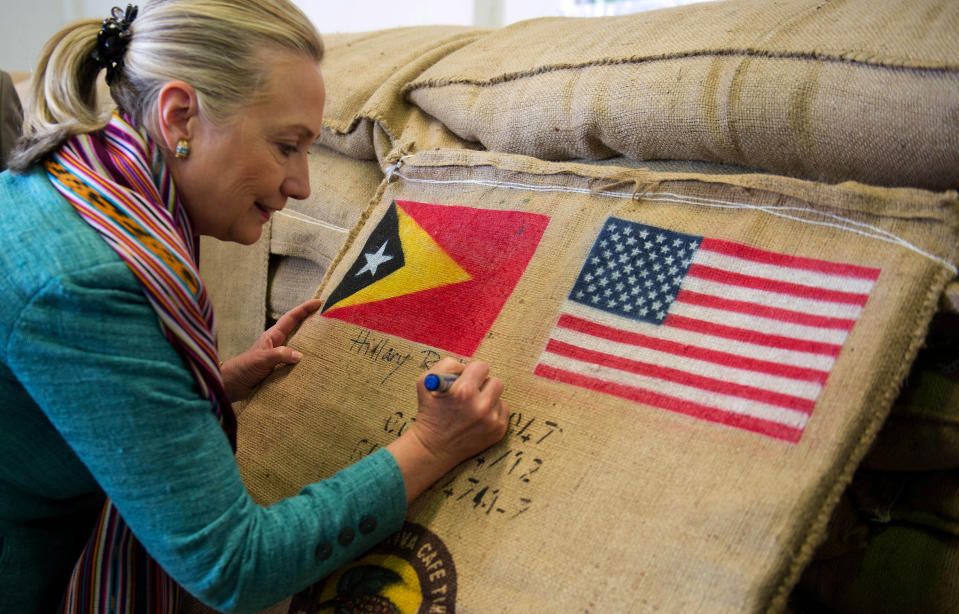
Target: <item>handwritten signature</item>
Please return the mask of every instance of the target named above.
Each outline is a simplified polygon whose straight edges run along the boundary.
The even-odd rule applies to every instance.
[[[349,353],[364,357],[375,362],[384,362],[393,366],[381,382],[382,385],[405,364],[412,356],[410,352],[405,353],[392,346],[390,337],[374,338],[370,329],[360,329],[349,341]],[[421,354],[420,369],[429,369],[440,360],[441,356],[438,352],[430,349],[425,349],[418,352]]]

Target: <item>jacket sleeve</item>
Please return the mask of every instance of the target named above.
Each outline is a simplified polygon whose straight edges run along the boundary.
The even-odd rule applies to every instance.
[[[21,313],[8,343],[8,365],[86,466],[144,546],[178,583],[210,606],[226,611],[253,612],[287,597],[338,568],[400,528],[406,511],[404,482],[393,457],[383,449],[321,482],[307,486],[300,494],[267,507],[255,504],[246,491],[228,443],[206,400],[199,396],[187,368],[162,334],[156,317],[132,275],[120,261],[83,270],[50,282],[33,297]],[[341,537],[353,533],[352,541]]]

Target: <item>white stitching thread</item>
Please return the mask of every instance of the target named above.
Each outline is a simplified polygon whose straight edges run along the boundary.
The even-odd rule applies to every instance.
[[[285,211],[277,211],[274,215],[279,215],[289,217],[312,225],[316,225],[337,232],[348,233],[350,229],[337,226],[330,224],[329,223],[296,211]]]
[[[944,259],[929,253],[889,231],[829,213],[798,207],[770,207],[753,205],[731,201],[714,200],[701,197],[679,195],[671,192],[651,192],[643,194],[643,200],[703,206],[717,208],[750,209],[802,223],[834,228],[898,245],[940,264],[955,274],[959,274],[959,270],[956,266]],[[629,193],[606,191],[596,191],[585,188],[549,185],[538,185],[478,179],[448,180],[414,179],[398,172],[399,163],[390,169],[392,175],[412,183],[421,183],[445,185],[458,184],[469,184],[487,187],[515,189],[538,192],[560,192],[582,194],[594,194],[618,198],[632,199],[633,195]],[[784,213],[784,211],[796,211],[832,218],[842,223],[811,220]],[[868,231],[851,227],[853,226],[868,229]]]
[[[411,154],[401,156],[396,163],[391,165],[385,169],[385,179],[388,184],[391,181],[394,174],[398,174],[398,169],[404,164],[404,160],[405,160],[413,155]]]

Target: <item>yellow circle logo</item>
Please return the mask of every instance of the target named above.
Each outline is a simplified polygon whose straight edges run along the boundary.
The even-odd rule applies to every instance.
[[[385,540],[367,554],[295,596],[288,611],[293,614],[455,614],[456,584],[456,573],[452,558],[444,543],[433,533],[421,525],[406,522],[401,530]]]

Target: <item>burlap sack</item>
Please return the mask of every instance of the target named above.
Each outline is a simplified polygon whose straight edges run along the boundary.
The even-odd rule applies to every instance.
[[[439,59],[484,35],[487,30],[460,26],[426,26],[400,28],[361,33],[333,34],[325,36],[326,53],[323,65],[323,72],[328,94],[324,111],[323,129],[320,140],[323,145],[357,159],[380,160],[402,140],[408,143],[419,141],[419,148],[472,146],[454,135],[442,125],[403,99],[401,92],[406,85]],[[400,139],[411,123],[413,134]]]
[[[260,240],[252,246],[221,242],[205,236],[201,240],[200,270],[212,300],[216,319],[220,356],[226,359],[248,349],[271,322],[302,302],[313,297],[331,261],[343,246],[351,230],[368,206],[383,176],[376,162],[355,160],[315,143],[311,148],[309,161],[311,197],[303,201],[291,200],[264,228]]]
[[[356,160],[317,144],[311,148],[309,159],[311,194],[308,199],[301,201],[290,200],[286,208],[273,217],[270,244],[270,273],[267,302],[269,317],[276,319],[302,302],[313,297],[328,267],[349,236],[350,232],[370,203],[384,175],[375,161]]]
[[[251,347],[266,327],[267,273],[268,269],[271,221],[265,225],[260,239],[252,246],[220,241],[210,237],[200,237],[200,273],[209,293],[215,316],[218,351],[221,361],[231,358]]]
[[[290,341],[306,355],[296,367],[279,371],[257,392],[240,420],[238,460],[250,490],[263,504],[290,495],[390,441],[415,419],[414,379],[443,354],[485,360],[504,382],[513,414],[505,440],[457,468],[411,505],[405,528],[374,551],[293,600],[293,611],[309,611],[367,591],[407,612],[778,612],[821,537],[833,508],[889,410],[948,280],[954,277],[959,213],[956,195],[846,184],[837,187],[765,175],[664,173],[559,163],[484,152],[428,151],[401,160],[318,292],[328,303]]]
[[[618,153],[645,160],[682,159],[717,161],[755,167],[778,173],[832,182],[850,179],[877,185],[947,189],[959,186],[959,121],[954,110],[959,91],[959,4],[950,0],[849,0],[826,2],[819,0],[726,0],[607,18],[550,18],[520,22],[495,31],[439,61],[404,89],[410,100],[465,140],[481,142],[487,149],[529,155],[543,159],[604,158]]]

